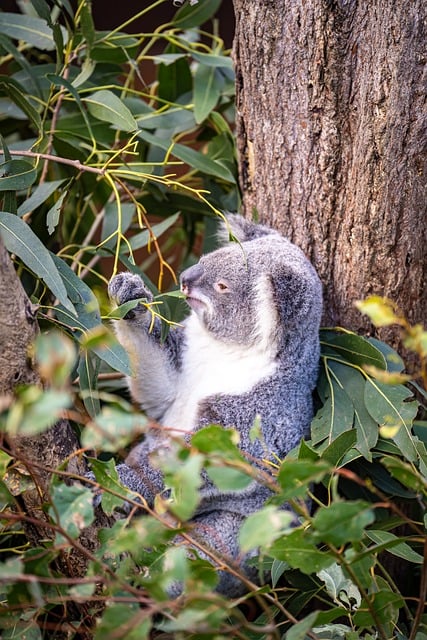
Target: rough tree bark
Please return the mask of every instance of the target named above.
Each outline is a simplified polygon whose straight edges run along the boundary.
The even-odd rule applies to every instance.
[[[54,537],[52,530],[47,524],[47,517],[43,508],[48,491],[51,473],[69,458],[67,472],[81,476],[85,474],[86,466],[80,455],[74,455],[81,447],[69,421],[61,419],[50,429],[37,437],[19,436],[8,440],[7,446],[17,463],[25,468],[34,481],[35,489],[26,491],[22,496],[25,512],[24,523],[29,540],[36,547],[42,539]],[[40,377],[29,356],[29,348],[38,333],[38,326],[35,316],[35,311],[23,288],[0,236],[0,401],[4,403],[13,402],[13,394],[18,384],[41,384]],[[72,576],[85,575],[87,564],[86,554],[75,551],[61,562],[66,574]],[[97,522],[82,532],[80,542],[85,549],[94,549],[97,544],[97,528],[108,523],[106,516],[99,511]]]
[[[384,295],[394,300],[412,322],[424,322],[427,314],[427,259],[426,171],[427,125],[426,102],[427,57],[426,44],[427,4],[422,0],[408,2],[341,0],[275,0],[234,0],[236,23],[234,54],[237,73],[237,128],[244,213],[250,216],[255,208],[261,221],[269,222],[301,246],[317,267],[325,288],[325,325],[344,325],[357,331],[373,331],[369,324],[354,307],[353,302],[370,294]],[[393,333],[380,336],[395,343]]]

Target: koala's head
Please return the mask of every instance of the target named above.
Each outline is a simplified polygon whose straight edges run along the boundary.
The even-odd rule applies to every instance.
[[[181,288],[189,305],[204,327],[222,341],[244,345],[261,344],[288,345],[290,340],[306,340],[310,335],[317,339],[322,307],[322,297],[320,280],[313,268],[300,249],[276,233],[263,233],[263,227],[252,225],[259,235],[240,243],[234,243],[203,256],[197,264],[184,271],[181,276]]]
[[[202,257],[198,263],[184,271],[180,276],[181,290],[185,295],[187,302],[205,328],[223,341],[249,345],[253,340],[253,320],[255,312],[254,292],[253,288],[254,280],[251,267],[241,246],[235,244],[219,249]]]

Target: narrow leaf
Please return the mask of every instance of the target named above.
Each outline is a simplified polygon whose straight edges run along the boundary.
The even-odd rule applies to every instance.
[[[34,210],[48,199],[51,195],[57,191],[61,184],[66,180],[62,179],[49,182],[45,182],[37,186],[29,198],[20,205],[18,209],[18,215],[21,217]]]
[[[211,18],[216,12],[221,4],[221,0],[204,0],[194,5],[187,4],[178,11],[177,12],[172,22],[174,26],[180,29],[188,29],[199,26]]]
[[[108,90],[101,90],[92,94],[83,100],[88,104],[89,111],[92,115],[100,120],[108,122],[112,124],[120,130],[131,132],[138,129],[137,123],[129,109],[124,104],[120,98],[112,92]]]
[[[38,130],[41,126],[41,119],[38,112],[30,101],[29,101],[23,88],[18,82],[11,78],[8,78],[4,76],[0,76],[0,85],[10,98],[16,105],[28,118],[33,125]]]
[[[0,32],[12,38],[23,41],[39,49],[50,51],[54,49],[55,45],[51,29],[44,20],[38,17],[30,16],[14,13],[4,12],[0,14]]]
[[[56,266],[49,252],[26,223],[17,216],[4,212],[0,212],[0,229],[7,249],[10,252],[18,255],[28,268],[44,281],[46,285],[64,306],[72,316],[76,315],[75,309],[68,297],[66,289]]]
[[[193,92],[194,112],[196,123],[199,124],[206,119],[217,104],[221,93],[221,89],[222,85],[221,78],[216,69],[212,67],[199,64],[194,75],[194,87]]]
[[[37,171],[31,163],[25,160],[13,159],[0,164],[0,191],[16,191],[28,188],[35,182],[37,175]]]

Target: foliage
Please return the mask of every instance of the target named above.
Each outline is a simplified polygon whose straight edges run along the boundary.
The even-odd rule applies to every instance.
[[[184,261],[192,260],[191,251],[203,218],[209,231],[213,215],[238,206],[234,145],[231,133],[233,90],[232,66],[219,38],[201,32],[199,26],[213,15],[220,2],[213,0],[182,8],[152,34],[126,35],[124,24],[108,34],[95,31],[88,2],[80,2],[75,13],[65,0],[56,16],[43,0],[33,0],[28,15],[0,13],[0,54],[8,75],[0,77],[4,160],[0,180],[3,201],[0,228],[29,294],[40,306],[39,321],[47,331],[34,345],[34,356],[48,391],[30,387],[19,390],[12,406],[0,407],[2,433],[34,435],[50,427],[61,414],[79,421],[83,448],[103,452],[92,464],[96,480],[66,484],[66,466],[53,473],[45,507],[49,528],[38,549],[29,546],[25,531],[31,523],[21,508],[20,496],[33,482],[3,446],[1,454],[1,509],[0,624],[3,638],[205,638],[368,639],[376,637],[421,640],[427,636],[427,622],[423,616],[427,575],[425,538],[427,486],[426,424],[415,419],[426,398],[426,331],[410,326],[390,302],[375,297],[360,304],[378,326],[393,322],[401,326],[406,346],[419,356],[420,370],[403,374],[403,361],[388,345],[341,330],[322,330],[322,361],[317,393],[318,406],[310,438],[283,460],[257,471],[238,451],[238,433],[211,425],[194,435],[190,447],[176,438],[172,454],[162,463],[174,500],[158,497],[154,510],[119,484],[114,457],[146,430],[146,418],[131,409],[114,372],[130,373],[128,358],[109,331],[103,291],[108,277],[122,265],[141,274],[154,273],[160,290],[168,277],[171,251],[188,245]],[[193,538],[190,519],[196,509],[202,469],[223,490],[240,490],[255,476],[273,490],[274,498],[261,511],[247,518],[240,536],[241,550],[251,552],[266,584],[260,588],[242,576],[249,594],[231,601],[215,593],[216,574],[206,557],[235,573],[238,569]],[[99,548],[86,551],[87,575],[71,578],[64,568],[70,552],[81,549],[79,534],[96,519],[92,487],[101,491],[102,510],[119,517],[124,498],[145,516],[117,518],[111,528],[99,529]],[[176,296],[162,293],[157,293],[151,311],[167,318],[179,316]],[[299,515],[300,525],[292,528],[287,513],[279,508],[286,500]],[[186,596],[172,601],[167,590],[176,581],[184,583]],[[389,569],[388,560],[396,557],[400,566],[397,578]],[[150,83],[144,75],[149,61],[155,78]]]

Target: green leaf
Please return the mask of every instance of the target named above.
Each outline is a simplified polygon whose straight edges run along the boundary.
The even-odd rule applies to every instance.
[[[109,603],[103,611],[102,616],[97,625],[94,640],[102,640],[113,637],[119,640],[148,640],[151,627],[151,616],[141,618],[139,605],[132,603],[128,604],[120,603]]]
[[[317,576],[325,583],[325,587],[327,592],[334,602],[341,606],[344,605],[350,611],[359,607],[361,603],[361,595],[359,590],[355,584],[345,575],[341,566],[334,562],[331,566],[318,572]]]
[[[314,444],[318,444],[326,440],[329,444],[334,442],[335,438],[344,432],[352,429],[354,420],[354,408],[348,396],[337,381],[333,378],[328,378],[328,384],[326,400],[324,404],[319,410],[313,420],[311,426],[311,436]]]
[[[298,622],[292,625],[292,626],[286,633],[284,637],[285,640],[305,640],[307,637],[307,632],[311,630],[315,624],[319,613],[315,611],[310,613],[304,618]]]
[[[0,191],[16,191],[25,189],[31,186],[35,182],[37,175],[37,171],[31,163],[25,160],[13,159],[0,164]]]
[[[194,112],[196,123],[200,124],[206,119],[217,104],[221,94],[221,89],[223,84],[222,77],[215,67],[199,64],[194,75],[194,87],[193,92]]]
[[[211,425],[201,429],[194,434],[191,441],[193,446],[203,453],[208,454],[216,454],[227,460],[236,461],[245,461],[237,445],[239,440],[238,432],[233,429],[226,429],[217,425]]]
[[[158,93],[159,99],[165,103],[173,103],[177,101],[180,96],[185,94],[191,90],[192,86],[192,76],[187,58],[178,58],[171,64],[160,64],[158,70]]]
[[[408,397],[412,397],[412,393],[408,388],[401,385],[396,386],[384,384],[369,378],[366,385],[365,392],[365,405],[371,416],[379,423],[380,427],[393,428],[396,432],[390,436],[391,438],[399,448],[401,452],[408,460],[412,461],[417,459],[417,452],[411,431],[413,421],[418,411],[418,403],[415,401],[407,402]],[[387,436],[386,432],[382,432],[382,435]]]
[[[369,383],[361,373],[350,367],[333,362],[330,362],[330,368],[336,378],[342,386],[353,404],[354,416],[354,423],[357,433],[357,440],[355,446],[366,459],[372,460],[372,456],[371,451],[376,444],[378,439],[378,423],[372,418],[365,405],[365,397],[366,387]]]
[[[52,18],[51,11],[49,6],[45,0],[31,0],[31,3],[39,16],[41,18],[50,26],[52,25]]]
[[[84,429],[82,435],[82,446],[91,449],[100,449],[110,452],[115,452],[127,446],[138,436],[145,432],[147,423],[147,418],[141,414],[134,414],[129,411],[124,411],[111,406],[106,406],[98,413],[93,421],[93,424]]]
[[[100,401],[98,395],[98,389],[97,384],[100,365],[100,359],[96,354],[85,351],[81,354],[78,369],[80,394],[88,414],[93,418],[100,412]]]
[[[67,392],[49,389],[43,391],[30,387],[22,392],[19,398],[22,408],[18,429],[20,435],[32,436],[41,433],[55,424],[60,417],[65,409],[71,406],[72,402],[71,395]]]
[[[405,364],[399,354],[389,345],[375,338],[371,337],[367,339],[373,344],[376,348],[379,351],[383,354],[386,364],[387,371],[392,372],[401,372],[405,368]]]
[[[26,115],[38,132],[41,126],[41,119],[39,113],[28,99],[24,89],[15,79],[4,76],[0,76],[0,87],[6,92],[9,97],[16,105]]]
[[[397,620],[399,609],[403,607],[404,603],[400,594],[391,592],[391,590],[383,589],[376,592],[369,594],[369,602],[363,599],[360,607],[353,617],[353,624],[357,627],[372,627],[376,628],[377,624],[377,620],[383,624],[392,623]],[[390,634],[386,636],[391,638],[391,629]],[[373,610],[375,617],[371,613]]]
[[[98,327],[102,327],[98,302],[92,291],[72,270],[63,260],[52,254],[52,258],[61,277],[69,297],[74,304],[76,315],[72,315],[60,305],[54,309],[58,320],[71,329],[77,339],[84,342],[84,334]],[[127,375],[131,375],[131,368],[127,351],[114,339],[113,334],[109,334],[109,339],[105,339],[100,346],[93,347],[93,351],[112,368]]]
[[[95,41],[96,35],[94,24],[91,11],[91,2],[84,2],[80,7],[80,22],[82,33],[87,45],[89,54],[91,50]]]
[[[385,545],[383,549],[390,553],[407,561],[417,564],[423,564],[423,556],[412,549],[406,542],[402,541],[395,535],[390,532],[381,530],[374,530],[370,529],[366,531],[367,537],[377,544],[380,545]]]
[[[177,11],[172,23],[176,28],[183,29],[188,29],[199,26],[211,18],[216,13],[220,6],[222,0],[203,0],[203,2],[199,2],[194,5],[187,4]]]
[[[205,174],[214,176],[232,184],[235,183],[235,178],[229,170],[216,161],[212,160],[202,153],[178,143],[170,145],[168,141],[162,139],[146,131],[140,131],[139,136],[148,143],[161,148],[166,152],[171,151],[172,155],[186,163],[191,167],[200,171]]]
[[[281,465],[278,476],[278,481],[283,490],[280,495],[283,500],[306,497],[308,489],[311,484],[320,482],[331,470],[331,466],[326,461],[320,461],[310,462],[305,459],[303,460],[285,460]]]
[[[320,335],[322,348],[322,352],[330,353],[328,348],[332,348],[340,355],[342,359],[358,366],[371,365],[385,370],[386,362],[383,353],[372,342],[365,338],[351,332],[343,332],[327,330],[321,330]]]
[[[239,491],[245,489],[253,480],[253,478],[240,470],[231,467],[219,466],[218,467],[210,465],[207,469],[207,474],[217,487],[222,491]]]
[[[203,466],[204,458],[202,455],[193,452],[185,461],[171,454],[166,458],[161,461],[161,467],[165,477],[165,484],[172,488],[172,501],[169,505],[170,510],[181,520],[187,520],[193,515],[196,508],[200,501],[200,494],[199,490],[202,484],[201,470]]]
[[[289,531],[295,523],[295,518],[294,514],[271,505],[269,505],[248,516],[245,520],[239,532],[239,544],[242,551],[247,552],[258,547],[262,547],[265,551],[279,536],[282,536],[285,531]]]
[[[54,49],[55,45],[51,28],[46,23],[44,20],[38,17],[30,16],[14,13],[4,12],[0,14],[0,32],[14,39],[21,40],[39,49],[50,51]]]
[[[159,237],[174,225],[177,221],[180,215],[180,212],[178,212],[173,215],[166,218],[166,219],[159,223],[151,226],[151,230],[146,229],[132,236],[129,241],[132,250],[135,250],[144,247],[148,245],[153,234],[156,239]]]
[[[48,232],[51,236],[54,233],[55,229],[59,222],[59,219],[64,200],[68,192],[64,191],[59,197],[49,210],[46,217],[46,220]]]
[[[233,62],[230,56],[223,55],[219,55],[208,53],[192,52],[193,59],[202,64],[206,66],[209,66],[217,68],[224,68],[228,69],[233,70]]]
[[[103,511],[108,515],[112,515],[115,510],[123,506],[125,499],[132,494],[129,489],[122,486],[119,479],[114,460],[104,461],[92,458],[88,458],[89,463],[97,481],[103,489],[102,498],[101,502]],[[130,547],[125,549],[116,547],[114,552],[130,551]]]
[[[326,447],[322,449],[321,458],[333,466],[342,466],[346,460],[346,456],[353,448],[356,442],[356,431],[354,430],[346,431],[338,436]]]
[[[49,514],[54,521],[58,518],[58,525],[72,538],[77,538],[82,530],[90,525],[94,521],[93,500],[93,495],[92,491],[79,485],[74,485],[68,486],[62,483],[53,487],[51,494],[52,498],[52,505],[49,510]],[[61,534],[57,534],[57,544],[65,540]]]
[[[333,503],[329,506],[319,508],[313,519],[314,536],[320,541],[330,543],[338,547],[343,544],[350,542],[355,542],[359,541],[363,538],[365,527],[372,523],[375,518],[374,513],[370,504],[362,501],[349,501],[347,502],[337,502]]]
[[[137,123],[129,109],[124,104],[122,100],[115,94],[108,90],[99,90],[84,99],[88,106],[88,110],[94,117],[112,124],[118,129],[128,132],[132,132],[138,129]]]
[[[397,479],[400,483],[418,493],[421,492],[427,495],[427,479],[412,465],[394,456],[387,456],[382,459],[382,464],[386,467],[393,477]]]
[[[318,571],[331,565],[334,560],[333,556],[328,552],[319,551],[312,540],[303,529],[296,529],[288,534],[283,536],[272,544],[268,551],[273,558],[286,561],[293,568],[299,569],[304,573],[310,575]]]
[[[25,222],[18,217],[6,212],[0,212],[0,230],[6,246],[9,252],[18,255],[28,268],[44,281],[46,285],[72,316],[76,316],[76,310],[67,295],[67,291],[53,259],[50,253]]]
[[[43,203],[54,193],[55,193],[64,182],[64,178],[63,179],[47,182],[37,185],[30,197],[21,204],[18,209],[18,215],[21,217],[31,212]]]

